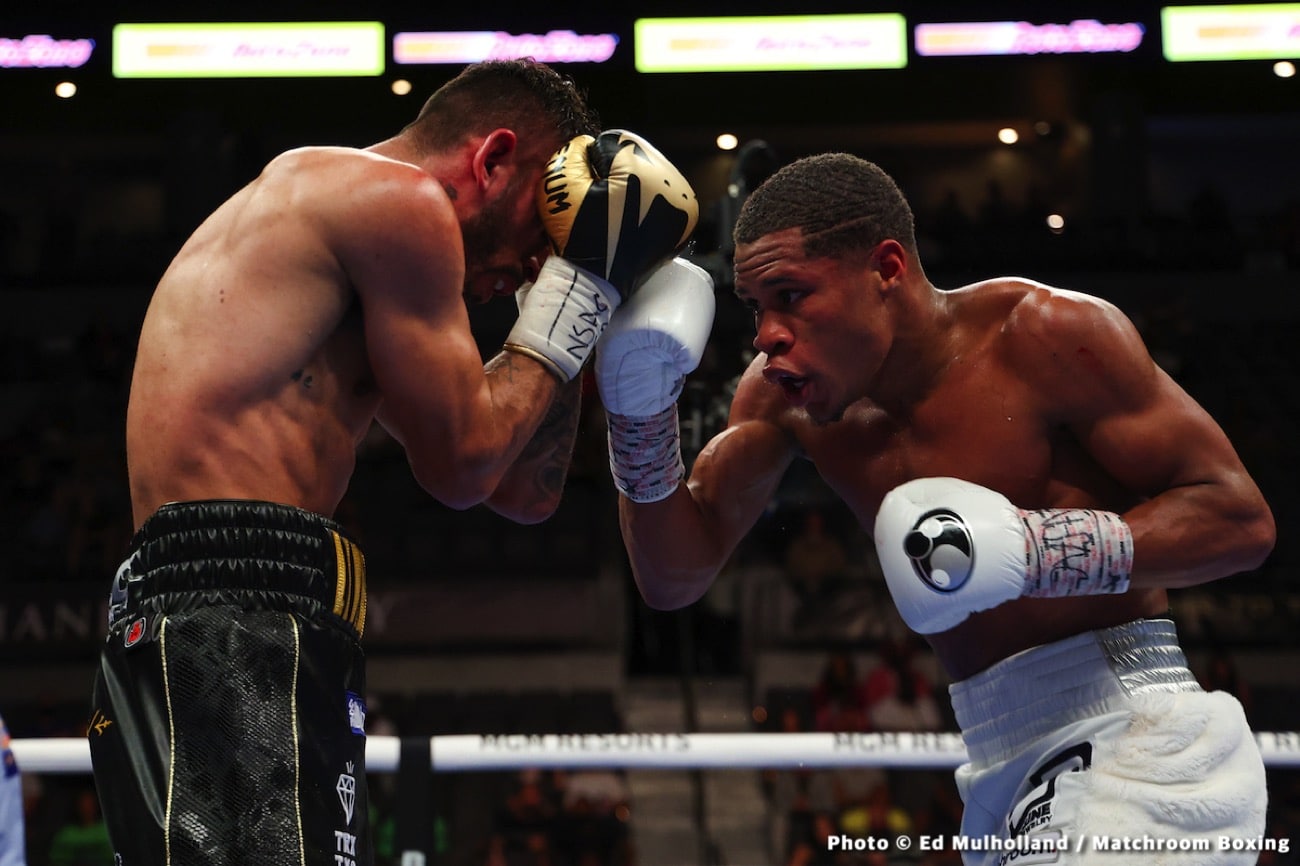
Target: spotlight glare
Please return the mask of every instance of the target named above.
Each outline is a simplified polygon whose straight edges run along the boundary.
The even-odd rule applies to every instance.
[[[54,89],[55,95],[61,98],[66,99],[73,97],[77,92],[77,86],[72,81],[64,81],[57,84]]]
[[[1295,76],[1296,72],[1296,68],[1294,62],[1283,60],[1274,64],[1273,69],[1275,75],[1280,78],[1291,78]]]
[[[1052,213],[1047,216],[1046,221],[1047,226],[1053,234],[1062,234],[1065,226],[1065,220],[1063,216],[1056,213]]]
[[[738,138],[734,134],[728,133],[722,133],[716,137],[716,145],[721,150],[728,151],[736,149],[738,145]]]
[[[1019,138],[1019,134],[1015,129],[1008,127],[1004,127],[998,131],[997,136],[1000,142],[1008,145],[1016,143]]]
[[[394,94],[400,96],[408,95],[412,91],[413,87],[410,81],[405,79],[395,79],[391,85],[391,89]]]

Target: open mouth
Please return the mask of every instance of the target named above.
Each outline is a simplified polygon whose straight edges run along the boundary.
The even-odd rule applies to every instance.
[[[796,405],[802,405],[807,401],[809,380],[807,377],[798,376],[784,371],[769,370],[764,373],[765,380],[781,388],[787,400]]]

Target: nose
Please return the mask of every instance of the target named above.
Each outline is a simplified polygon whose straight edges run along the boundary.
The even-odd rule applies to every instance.
[[[778,316],[768,312],[757,314],[756,323],[756,334],[753,344],[755,349],[766,354],[770,357],[776,355],[789,348],[793,341],[793,336]]]

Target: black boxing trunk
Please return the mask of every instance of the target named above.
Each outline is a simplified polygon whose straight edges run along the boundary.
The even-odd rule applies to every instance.
[[[361,552],[336,523],[310,512],[266,502],[218,500],[165,504],[140,527],[113,582],[107,635],[95,681],[88,733],[94,776],[119,866],[341,866],[373,864],[364,758],[364,657],[359,643],[365,620],[365,569]]]

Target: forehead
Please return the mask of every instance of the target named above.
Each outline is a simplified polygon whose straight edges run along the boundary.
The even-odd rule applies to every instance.
[[[738,294],[754,293],[770,287],[777,287],[784,282],[813,278],[823,270],[835,268],[836,263],[833,259],[821,257],[809,257],[806,252],[803,231],[799,228],[791,228],[769,233],[752,242],[738,244],[734,253],[735,287]]]
[[[797,265],[808,261],[804,246],[802,229],[791,228],[765,234],[752,242],[737,244],[734,255],[735,274],[737,283],[759,280],[784,264]]]

